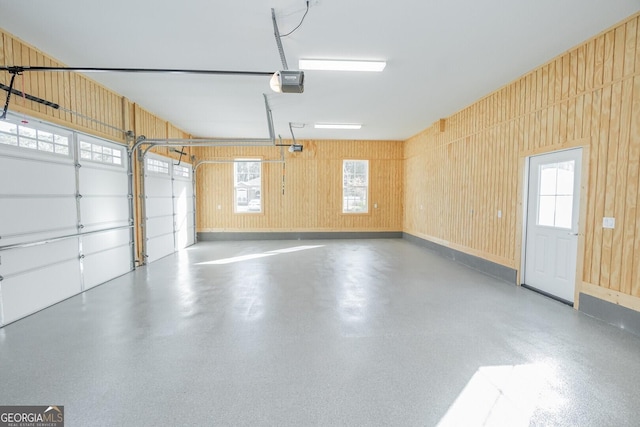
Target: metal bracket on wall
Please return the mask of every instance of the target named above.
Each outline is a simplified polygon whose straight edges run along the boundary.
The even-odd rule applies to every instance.
[[[0,83],[0,88],[8,92],[6,101],[2,115],[0,118],[5,120],[8,110],[9,102],[11,94],[24,98],[28,100],[36,102],[40,104],[48,106],[54,109],[61,109],[61,107],[57,104],[32,95],[27,94]],[[12,83],[15,76],[13,74],[12,79]]]

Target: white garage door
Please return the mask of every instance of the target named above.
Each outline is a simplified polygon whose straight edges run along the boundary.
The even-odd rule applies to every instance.
[[[129,213],[127,155],[124,147],[113,143],[79,134],[78,138],[79,150],[79,188],[80,224],[83,233],[92,233],[82,237],[83,269],[84,288],[87,289],[130,271],[133,267],[131,263],[132,258]],[[100,230],[109,230],[95,233]]]
[[[12,116],[0,123],[0,325],[7,324],[128,271],[133,267],[130,242],[127,173],[123,147],[96,139],[88,152],[92,158],[82,157],[78,141],[83,138],[72,131],[27,118]],[[117,150],[122,161],[113,160]]]
[[[175,249],[180,250],[195,243],[194,200],[194,191],[192,177],[192,166],[187,163],[173,164],[173,190],[174,212],[174,228]]]
[[[147,262],[152,262],[194,243],[194,207],[191,165],[184,163],[176,164],[174,159],[154,154],[148,154],[145,158],[145,177],[144,190],[146,229],[146,256]]]

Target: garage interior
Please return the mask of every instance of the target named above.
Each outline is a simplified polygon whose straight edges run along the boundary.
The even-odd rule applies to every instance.
[[[635,425],[640,361],[640,10],[635,0],[547,2],[527,6],[461,1],[456,5],[407,3],[392,10],[377,0],[365,10],[356,2],[277,0],[265,6],[194,3],[193,8],[118,2],[87,7],[75,0],[39,5],[0,5],[0,85],[4,116],[0,123],[0,405],[63,405],[69,425],[538,425]],[[275,93],[270,86],[271,74],[303,69],[301,60],[334,59],[387,63],[380,72],[305,70],[303,93]]]

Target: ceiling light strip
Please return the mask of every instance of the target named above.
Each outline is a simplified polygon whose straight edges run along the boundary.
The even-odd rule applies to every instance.
[[[356,130],[361,129],[362,125],[360,124],[329,124],[317,123],[313,125],[315,129],[327,129],[350,130]]]

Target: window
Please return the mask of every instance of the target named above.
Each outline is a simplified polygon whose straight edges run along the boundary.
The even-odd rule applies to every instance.
[[[112,147],[96,141],[88,141],[85,139],[80,139],[80,159],[101,163],[116,165],[123,165],[122,156],[123,158],[123,150],[118,148]]]
[[[179,165],[173,165],[173,172],[174,176],[175,176],[183,178],[189,178],[190,176],[190,168],[188,167],[183,166]]]
[[[368,166],[369,164],[367,160],[343,160],[343,213],[364,213],[368,212]]]
[[[538,212],[537,225],[571,229],[572,225],[573,193],[574,187],[574,174],[575,162],[573,160],[564,162],[539,165],[539,189]]]
[[[33,150],[53,154],[66,156],[70,155],[69,141],[70,141],[69,135],[63,135],[47,130],[21,124],[12,123],[8,121],[0,121],[0,144]]]
[[[234,163],[234,206],[235,212],[242,213],[250,212],[254,213],[258,213],[262,211],[261,204],[261,161],[257,159],[236,159]]]
[[[151,158],[146,158],[146,166],[147,172],[153,172],[161,174],[169,174],[169,162],[157,159]]]

